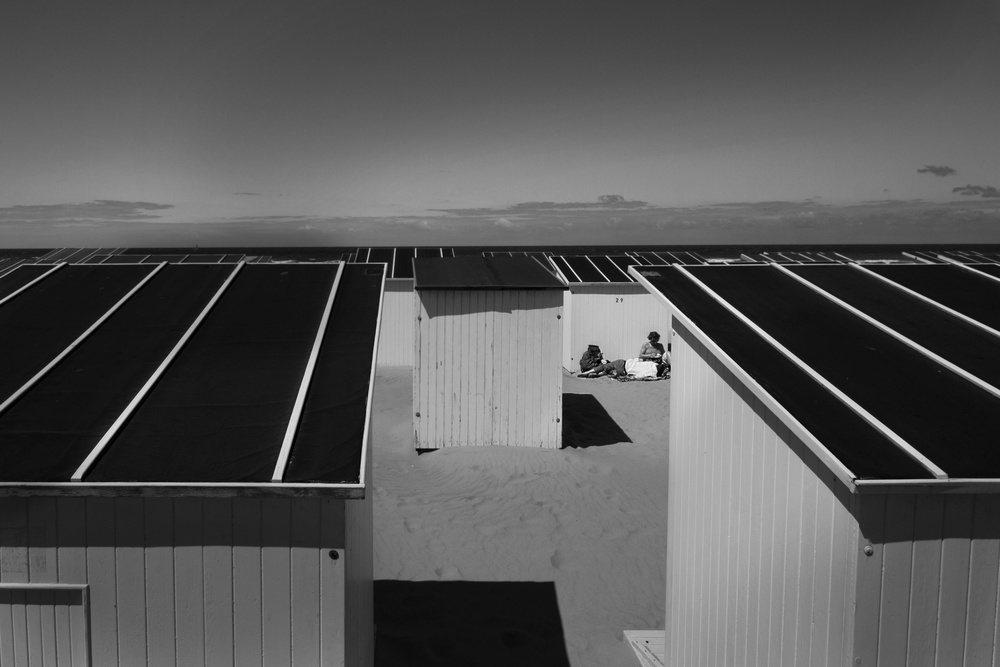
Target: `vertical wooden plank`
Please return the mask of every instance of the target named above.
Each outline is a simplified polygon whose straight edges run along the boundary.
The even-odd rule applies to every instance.
[[[145,580],[146,576],[144,546],[144,501],[140,498],[123,498],[114,498],[115,554],[117,605],[117,618],[119,649],[119,659],[122,664],[137,665],[146,663],[147,656]]]
[[[27,499],[18,497],[5,497],[0,500],[0,583],[24,583],[29,580],[28,525],[28,512]]]
[[[57,556],[56,539],[57,519],[55,498],[36,497],[28,499],[27,506],[28,520],[27,529],[29,582],[34,583],[53,583],[57,581]],[[54,601],[53,594],[49,592],[34,592],[26,609],[28,619],[30,655],[32,664],[45,665],[55,664],[56,648]]]
[[[233,601],[234,649],[235,665],[262,665],[262,620],[263,616],[261,593],[262,584],[261,547],[261,530],[262,526],[261,509],[261,500],[257,498],[236,498],[232,500],[233,530]]]
[[[203,562],[204,592],[205,658],[208,665],[234,664],[233,601],[233,545],[232,498],[204,498],[203,503],[203,527],[204,545],[202,550]]]
[[[28,634],[29,619],[28,621],[26,594],[22,591],[12,591],[10,594],[12,625],[13,649],[14,661],[10,664],[17,665],[28,665],[30,660],[30,644]]]
[[[767,654],[769,647],[770,598],[773,539],[772,515],[774,490],[772,485],[761,483],[758,517],[760,538],[759,543],[759,560],[756,565],[758,571],[756,596],[757,608],[754,626],[755,652],[754,664],[768,665]],[[775,458],[774,448],[770,446],[770,434],[766,424],[760,424],[759,435],[755,433],[755,445],[761,449],[762,467],[757,479],[762,480],[766,477],[774,480]],[[759,403],[755,398],[755,404]]]
[[[845,661],[853,660],[853,630],[851,626],[855,615],[851,606],[854,600],[857,574],[857,559],[856,555],[857,524],[850,511],[842,511],[833,501],[832,542],[832,549],[829,557],[831,566],[829,577],[824,583],[823,596],[830,599],[830,623],[826,646],[819,647],[826,657],[825,664],[832,666],[844,664]],[[851,636],[850,648],[846,639]]]
[[[344,666],[346,643],[345,631],[346,627],[345,592],[345,516],[343,499],[323,498],[319,500],[321,507],[321,519],[320,532],[322,549],[320,571],[321,658],[319,663],[324,666]],[[336,559],[330,557],[331,552],[337,555]]]
[[[775,665],[780,662],[782,615],[783,607],[784,559],[786,536],[788,477],[788,450],[777,434],[783,426],[772,412],[768,411],[768,446],[774,451],[774,467],[771,472],[774,482],[772,486],[772,506],[766,515],[771,525],[771,547],[768,565],[770,580],[770,589],[768,593],[768,607],[770,615],[768,626],[766,664]]]
[[[937,630],[938,602],[941,568],[941,543],[944,525],[944,496],[918,495],[914,502],[913,537],[910,594],[909,622],[907,636],[907,649],[908,665],[923,667],[934,665],[937,648]]]
[[[422,428],[422,419],[415,415],[422,414],[423,398],[423,393],[422,389],[425,376],[422,336],[422,321],[423,316],[419,292],[414,291],[412,298],[414,306],[414,321],[413,346],[412,392],[412,402],[414,413],[411,417],[413,425],[414,439],[414,447],[418,449],[422,447],[421,443],[423,439]]]
[[[145,614],[148,663],[151,667],[176,665],[175,626],[174,564],[174,501],[170,498],[147,498],[143,504],[144,517],[145,569]]]
[[[818,511],[818,493],[819,479],[803,464],[802,469],[802,491],[801,524],[802,536],[799,542],[799,559],[800,563],[799,580],[799,595],[796,603],[798,620],[797,637],[795,656],[797,662],[811,665],[816,657],[812,651],[812,637],[818,625],[827,623],[829,609],[818,606],[815,593],[823,575],[817,568],[817,558],[824,542],[822,535],[829,535],[827,518]]]
[[[0,665],[15,665],[15,641],[13,611],[14,609],[13,599],[14,595],[12,591],[6,590],[0,590]],[[0,499],[0,506],[4,502]]]
[[[780,430],[784,442],[779,441],[779,447],[783,447],[787,454],[788,464],[787,500],[784,512],[786,519],[786,526],[784,544],[784,560],[783,585],[784,597],[781,607],[781,665],[792,667],[796,666],[797,635],[799,631],[799,615],[798,602],[802,583],[800,577],[802,543],[805,538],[802,520],[803,500],[803,476],[805,472],[796,447],[801,446],[783,423]]]
[[[908,626],[910,605],[911,572],[913,559],[912,548],[914,513],[914,500],[911,494],[886,495],[885,504],[885,544],[883,548],[883,561],[881,606],[879,612],[879,632],[878,655],[879,665],[906,664]]]
[[[885,517],[885,495],[872,495],[858,498],[858,518],[860,533],[855,552],[857,563],[857,577],[854,595],[856,599],[853,637],[854,653],[852,659],[862,665],[877,664],[879,636],[881,631],[879,611],[881,607]]]
[[[504,436],[504,419],[506,402],[503,393],[503,379],[507,371],[504,367],[505,357],[504,352],[506,348],[504,341],[507,334],[505,328],[506,316],[502,311],[503,305],[501,297],[503,293],[498,291],[491,291],[486,294],[491,309],[494,313],[492,338],[491,343],[493,350],[493,412],[493,445],[505,445]]]
[[[968,615],[970,562],[973,515],[973,495],[953,495],[945,498],[944,515],[944,524],[946,528],[941,547],[941,576],[938,606],[938,623],[937,664],[942,665],[962,665],[964,658],[965,637]]]
[[[707,493],[704,529],[701,534],[705,537],[701,567],[704,571],[703,581],[704,621],[702,632],[701,664],[717,665],[718,629],[718,616],[721,608],[718,589],[720,545],[719,529],[721,525],[721,478],[723,464],[721,447],[724,425],[724,417],[720,411],[722,396],[722,383],[714,368],[706,364],[706,376],[711,392],[710,405],[706,407],[712,418],[705,445],[707,449],[703,478]]]
[[[174,500],[174,535],[176,542],[174,553],[175,628],[176,634],[175,650],[178,664],[191,665],[205,665],[205,641],[203,545],[203,498],[183,497]]]
[[[83,498],[57,498],[58,579],[61,583],[80,584],[87,584],[87,500]],[[56,620],[56,628],[60,649],[68,649],[68,654],[73,656],[73,664],[84,664],[90,657],[89,639],[90,635],[88,616],[90,612],[80,603],[67,606],[65,612],[58,614]],[[61,655],[67,652],[61,650]]]
[[[536,291],[525,291],[520,293],[521,307],[525,324],[525,336],[518,345],[522,360],[521,365],[524,388],[523,406],[525,415],[522,438],[519,444],[526,447],[537,447],[536,434],[541,412],[538,400],[538,392],[545,369],[541,366],[539,353],[544,344],[541,326],[541,311],[536,310]]]
[[[321,556],[317,543],[321,534],[321,501],[317,498],[294,498],[292,503],[290,555],[291,567],[291,599],[292,665],[319,665],[321,661],[320,630]]]
[[[364,498],[344,501],[345,505],[345,595],[346,637],[345,664],[350,665],[373,665],[374,657],[373,559],[373,493],[367,493]],[[372,455],[366,458],[365,479],[372,480]],[[372,441],[370,427],[368,442]]]
[[[757,533],[753,528],[753,511],[756,479],[754,475],[755,450],[754,445],[755,415],[752,410],[752,399],[745,388],[741,384],[738,395],[740,400],[740,457],[739,461],[740,477],[740,503],[738,519],[738,548],[739,558],[737,563],[738,589],[738,597],[736,607],[734,654],[734,664],[744,664],[749,657],[748,642],[748,628],[750,621],[750,594],[752,543],[752,534]],[[678,336],[673,338],[675,342],[681,340]],[[675,400],[672,391],[671,401]],[[675,359],[677,350],[675,346]]]
[[[968,618],[965,641],[965,664],[969,667],[992,664],[995,650],[994,635],[998,627],[997,616],[998,568],[1000,566],[1000,513],[995,495],[980,494],[975,496],[970,564]]]
[[[441,426],[441,431],[445,446],[453,446],[457,444],[455,436],[457,388],[455,383],[457,367],[457,355],[455,334],[460,318],[456,313],[456,291],[450,290],[443,293],[446,308],[445,325],[442,334],[443,346],[440,357],[441,363],[439,376],[443,383],[439,399],[442,407],[443,422]]]
[[[100,665],[118,663],[117,599],[115,557],[115,515],[113,498],[87,498],[86,502],[87,520],[87,581],[90,586],[90,613],[91,647],[94,663]]]
[[[482,370],[481,375],[476,378],[476,386],[479,393],[478,410],[479,418],[477,422],[477,441],[483,444],[493,444],[493,415],[492,411],[493,401],[493,376],[494,372],[492,350],[493,346],[492,327],[493,313],[486,308],[486,293],[479,290],[476,294],[476,305],[478,313],[477,328],[477,344],[479,352],[479,360],[476,366]]]
[[[27,660],[24,664],[34,667],[42,665],[42,638],[41,617],[38,591],[32,591],[23,593],[25,599],[24,606],[25,628],[27,639]]]
[[[291,606],[290,548],[291,504],[288,498],[266,498],[261,501],[261,529],[263,544],[261,551],[261,568],[263,625],[262,629],[264,665],[288,664],[291,659]]]
[[[516,379],[511,389],[515,405],[512,419],[515,430],[512,444],[518,446],[524,446],[526,435],[526,423],[530,418],[525,401],[528,388],[528,382],[534,382],[534,372],[529,378],[526,372],[527,368],[526,357],[526,346],[530,344],[528,334],[527,312],[524,307],[524,300],[526,295],[525,291],[511,291],[517,328],[515,337],[509,341],[513,357],[512,366],[515,371],[511,377]]]
[[[477,371],[473,364],[474,352],[469,339],[469,322],[472,315],[469,305],[470,294],[468,290],[463,290],[456,293],[457,308],[459,313],[459,319],[456,336],[456,353],[457,359],[455,371],[457,382],[456,389],[457,421],[455,425],[457,443],[463,446],[470,445],[468,426],[471,413],[469,406],[470,395],[467,378]]]

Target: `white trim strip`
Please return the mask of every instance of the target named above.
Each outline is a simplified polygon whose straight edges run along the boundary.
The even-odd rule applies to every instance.
[[[1000,389],[985,381],[900,333],[860,310],[814,284],[785,267],[773,263],[774,267],[836,304],[921,354],[927,357],[951,371],[965,380],[970,382],[1000,399]]]
[[[59,363],[82,343],[101,325],[108,319],[164,267],[166,263],[161,263],[144,277],[132,288],[62,351],[0,405],[0,415],[4,412],[22,396],[43,378]]]
[[[80,482],[85,474],[149,392],[200,325],[242,268],[245,266],[245,262],[239,262],[234,269],[194,321],[123,411],[73,474],[71,478],[73,482]]]
[[[671,310],[674,317],[679,317],[684,323],[722,362],[736,376],[772,411],[780,417],[793,433],[797,435],[806,445],[845,485],[851,486],[858,477],[828,449],[774,397],[750,375],[709,336],[686,315],[683,310],[673,303],[636,269],[646,267],[630,267],[630,271],[649,293]]]
[[[322,342],[325,336],[330,316],[344,269],[345,264],[341,261],[335,275],[314,340],[284,436],[271,480],[276,483],[282,481],[295,435],[299,425],[306,397],[315,369]],[[385,272],[383,270],[383,282]]]
[[[67,264],[68,263],[63,262],[57,264],[51,269],[32,280],[10,294],[0,300],[0,306],[16,297],[16,296],[29,289],[33,286]]]
[[[943,258],[949,263],[980,276],[996,282],[1000,282],[1000,278],[999,278],[976,268],[972,265],[959,262],[948,258]],[[989,262],[980,262],[984,264]]]
[[[75,591],[73,590],[85,591],[89,588],[89,584],[78,584],[47,582],[43,583],[35,582],[14,583],[8,582],[2,582],[0,585],[0,590],[22,590],[45,591]]]
[[[383,274],[375,331],[374,345],[369,378],[368,395],[366,407],[365,426],[362,442],[361,459],[359,473],[359,486],[364,489],[366,482],[366,471],[368,451],[371,446],[370,441],[372,430],[372,417],[375,379],[377,367],[377,358],[382,320],[385,289],[385,274]]]
[[[395,266],[396,262],[397,248],[393,246],[392,251],[392,258],[391,263],[387,268],[388,277],[395,278]]]
[[[937,478],[947,478],[947,474],[940,468],[873,415],[822,376],[741,312],[684,268],[676,267],[734,315],[805,372],[814,380],[851,409],[913,459],[922,465]]]
[[[947,306],[924,295],[856,263],[850,265],[896,288],[957,318],[967,323],[977,327],[995,336],[1000,337],[1000,331],[982,323],[977,320]]]

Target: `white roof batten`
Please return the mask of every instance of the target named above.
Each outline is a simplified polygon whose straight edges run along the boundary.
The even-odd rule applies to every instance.
[[[947,478],[947,473],[902,438],[886,425],[839,389],[761,328],[726,300],[712,290],[683,267],[676,267],[735,316],[806,373],[814,380],[851,409],[913,459],[923,466],[937,478],[942,479]]]
[[[987,273],[978,269],[973,266],[947,258],[942,258],[949,263],[980,276],[996,282],[1000,282],[1000,278]]]
[[[612,282],[607,276],[596,264],[589,255],[585,257],[587,260],[598,272],[603,277],[605,282],[610,283]]]
[[[565,259],[565,257],[560,256],[566,266],[573,275],[574,280],[571,280],[568,275],[565,274],[562,269],[555,261],[555,257],[549,257],[548,260],[552,265],[564,283],[568,285],[571,282],[582,282],[579,277]]]
[[[31,287],[52,274],[59,269],[68,264],[64,262],[62,262],[57,264],[51,269],[32,280],[10,294],[0,300],[0,306],[13,299],[18,295],[31,288]]]
[[[108,319],[164,267],[166,262],[160,264],[141,280],[98,319],[92,324],[62,351],[0,405],[0,415],[4,412],[24,394],[43,378],[60,362],[82,343],[102,324]]]
[[[380,337],[384,302],[386,277],[383,272],[380,293],[378,311],[375,328],[374,345],[369,376],[369,389],[366,407],[365,426],[362,438],[361,457],[359,468],[359,474],[358,485],[362,487],[367,483],[366,475],[368,452],[370,445],[369,441],[372,430],[372,422],[374,390],[377,367],[378,341]]]
[[[1000,398],[1000,389],[974,375],[886,325],[881,322],[796,274],[785,267],[772,263],[774,267],[865,321],[956,374],[998,398]]]
[[[240,261],[190,326],[123,411],[73,474],[71,478],[73,482],[80,482],[107,445],[117,433],[149,392],[200,325],[242,268],[246,265],[246,261]]]
[[[1000,337],[1000,331],[980,322],[977,320],[947,306],[907,287],[856,263],[850,265],[858,270],[863,271],[896,288],[957,318],[982,330],[995,336]],[[993,278],[992,276],[976,271],[976,273]]]
[[[396,263],[397,247],[392,247],[392,257],[391,264],[387,265],[387,270],[386,272],[389,277],[395,278],[395,269]]]
[[[712,351],[734,375],[746,383],[750,388],[770,409],[786,418],[791,431],[800,437],[809,449],[827,465],[842,482],[849,485],[856,481],[857,475],[838,458],[776,399],[748,373],[709,336],[688,317],[644,276],[634,266],[629,269],[636,278],[656,300],[660,301],[682,317],[685,323]]]
[[[340,263],[332,284],[303,375],[281,446],[271,481],[279,484],[283,479],[293,441],[300,422],[303,408],[320,351],[344,268],[344,263]]]

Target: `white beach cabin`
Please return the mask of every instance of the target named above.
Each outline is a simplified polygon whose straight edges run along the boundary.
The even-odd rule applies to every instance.
[[[562,439],[562,317],[564,284],[539,261],[530,257],[462,257],[448,259],[414,259],[416,323],[415,327],[413,389],[415,446],[418,450],[457,446],[493,445],[560,448]]]
[[[632,267],[631,272],[673,310],[673,375],[669,443],[669,502],[664,665],[882,665],[996,665],[1000,659],[998,600],[1000,561],[1000,345],[1000,266],[892,265],[813,265],[783,266]]]
[[[382,265],[349,264],[163,264],[23,265],[0,277],[0,579],[0,665],[373,665],[372,579],[371,400],[384,274]]]

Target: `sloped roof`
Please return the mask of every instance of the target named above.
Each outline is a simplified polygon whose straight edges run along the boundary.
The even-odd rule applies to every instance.
[[[1000,481],[1000,449],[995,446],[1000,427],[1000,316],[995,305],[1000,299],[1000,267],[938,264],[878,266],[802,264],[772,265],[633,267],[630,272],[679,312],[678,328],[699,330],[749,378],[805,428],[845,476],[859,485],[916,480],[939,483]]]
[[[365,455],[383,281],[382,264],[248,264],[146,263],[128,264],[23,265],[0,277],[0,482],[0,493],[24,488],[81,493],[125,487],[168,493],[180,487],[266,493],[306,489],[349,496],[363,495]]]

